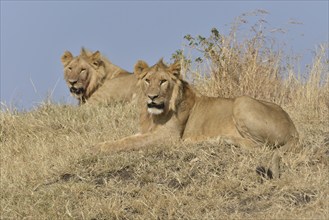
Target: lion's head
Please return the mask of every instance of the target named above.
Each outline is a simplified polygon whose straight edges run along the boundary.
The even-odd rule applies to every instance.
[[[175,111],[177,102],[178,102],[181,96],[183,84],[180,73],[181,67],[180,63],[177,62],[169,66],[165,65],[161,59],[158,63],[151,67],[149,67],[147,63],[143,61],[138,61],[135,65],[134,72],[139,80],[139,82],[142,92],[142,99],[147,107],[148,113],[155,115],[159,115],[164,113],[168,113],[170,110]]]
[[[79,100],[83,102],[96,90],[106,76],[105,65],[102,59],[99,50],[93,53],[89,52],[82,48],[80,55],[76,57],[73,57],[72,53],[68,51],[64,52],[61,58],[62,63],[64,67],[64,78],[70,90],[71,94]]]

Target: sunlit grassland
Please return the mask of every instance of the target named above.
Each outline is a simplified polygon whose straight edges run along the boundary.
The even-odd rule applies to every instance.
[[[192,37],[197,44],[191,44],[193,50],[199,50],[203,62],[181,57],[187,77],[200,93],[211,96],[232,97],[245,94],[279,104],[289,113],[300,134],[299,151],[286,153],[282,159],[282,174],[280,179],[270,180],[263,179],[254,172],[257,166],[267,164],[273,152],[267,148],[248,150],[242,149],[213,140],[193,144],[165,142],[137,151],[114,153],[110,155],[90,155],[88,151],[94,143],[109,140],[115,140],[136,133],[138,129],[138,109],[134,103],[114,103],[108,106],[72,106],[48,102],[29,111],[18,111],[4,107],[1,112],[0,143],[1,172],[0,183],[0,219],[228,219],[246,218],[255,219],[329,219],[329,94],[328,45],[319,45],[310,66],[302,72],[296,72],[296,66],[284,64],[285,56],[281,50],[272,50],[262,34],[257,32],[249,38],[239,41],[235,38],[233,25],[231,34],[225,36],[213,30],[210,36],[205,38]]]

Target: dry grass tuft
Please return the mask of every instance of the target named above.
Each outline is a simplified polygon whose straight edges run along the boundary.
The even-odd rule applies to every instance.
[[[284,172],[279,180],[266,180],[256,174],[256,167],[262,165],[266,166],[273,153],[265,147],[249,151],[212,140],[193,144],[168,142],[138,151],[116,153],[108,156],[92,156],[87,153],[92,144],[106,140],[115,140],[137,132],[137,110],[134,104],[115,103],[109,106],[92,107],[84,106],[80,107],[50,104],[45,104],[29,112],[20,112],[13,110],[1,110],[1,124],[0,131],[1,151],[0,212],[1,219],[198,219],[234,219],[241,218],[264,219],[329,219],[329,94],[328,47],[320,46],[309,69],[302,76],[295,73],[293,69],[282,68],[282,52],[274,52],[259,41],[262,36],[254,37],[239,43],[230,36],[223,36],[214,42],[222,42],[203,54],[211,74],[205,75],[191,75],[198,90],[207,95],[228,97],[243,94],[247,94],[259,98],[273,101],[282,105],[292,117],[300,134],[300,143],[301,151],[297,153],[288,152],[282,159]]]

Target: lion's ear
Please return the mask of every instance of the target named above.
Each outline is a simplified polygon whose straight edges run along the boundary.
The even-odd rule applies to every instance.
[[[94,60],[99,59],[100,59],[101,56],[99,51],[94,52],[91,56],[91,59],[96,59]]]
[[[179,78],[180,76],[181,69],[181,65],[180,61],[176,61],[176,62],[169,66],[169,70],[171,74],[172,74],[176,77]]]
[[[90,57],[90,62],[93,66],[98,67],[100,66],[102,62],[101,57],[101,55],[99,51],[97,51],[93,53]]]
[[[72,53],[68,51],[65,51],[61,58],[62,63],[64,67],[68,65],[68,63],[72,61],[73,57]]]
[[[144,61],[139,60],[135,65],[134,68],[134,73],[137,77],[137,78],[141,79],[143,77],[142,72],[147,68],[149,68],[148,64]]]

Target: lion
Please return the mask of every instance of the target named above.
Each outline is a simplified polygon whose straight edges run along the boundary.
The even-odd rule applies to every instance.
[[[103,142],[96,145],[94,149],[97,152],[109,152],[142,148],[171,139],[189,141],[200,141],[212,138],[219,138],[230,144],[241,147],[250,148],[265,144],[276,148],[282,146],[289,148],[293,147],[298,139],[298,133],[294,124],[287,113],[279,106],[273,103],[254,99],[248,96],[244,96],[233,98],[226,98],[208,97],[197,94],[189,83],[183,80],[180,73],[181,69],[181,64],[177,62],[169,66],[165,65],[161,59],[158,63],[151,67],[144,61],[139,61],[135,64],[134,71],[139,81],[140,93],[139,101],[140,107],[140,133],[112,142]],[[272,170],[274,178],[278,177],[279,156],[277,154],[272,157]]]
[[[61,58],[62,63],[64,67],[64,77],[71,94],[79,101],[79,105],[86,103],[94,104],[103,103],[108,103],[114,101],[132,101],[135,95],[136,95],[137,79],[134,74],[128,72],[113,64],[98,51],[92,53],[83,48],[82,48],[79,56],[73,57],[72,53],[68,51],[65,51]]]

